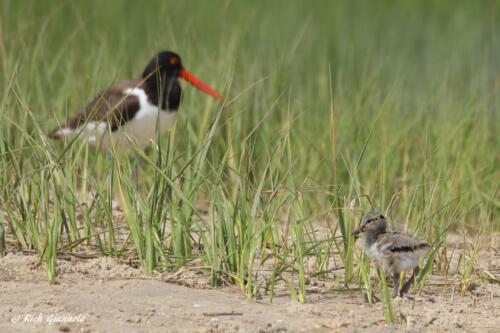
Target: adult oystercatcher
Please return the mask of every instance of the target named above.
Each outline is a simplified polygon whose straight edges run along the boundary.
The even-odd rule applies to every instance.
[[[174,122],[181,99],[181,86],[177,77],[183,78],[198,89],[222,101],[226,100],[222,95],[199,79],[184,68],[179,55],[170,51],[161,51],[153,58],[146,67],[141,78],[134,79],[120,83],[99,93],[83,110],[65,123],[50,132],[48,136],[53,139],[71,139],[78,135],[87,139],[90,144],[110,149],[112,145],[116,147],[124,147],[132,145],[145,146],[152,139],[157,139],[157,127],[160,134],[166,132]]]

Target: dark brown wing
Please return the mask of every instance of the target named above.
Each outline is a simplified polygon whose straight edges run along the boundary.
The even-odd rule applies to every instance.
[[[60,139],[72,134],[71,131],[63,131],[63,129],[73,130],[77,130],[84,125],[90,122],[107,122],[113,132],[122,125],[134,117],[140,107],[139,98],[134,95],[128,95],[126,92],[127,89],[139,88],[143,89],[141,79],[136,79],[121,83],[106,90],[101,92],[86,106],[84,110],[80,112],[70,119],[64,124],[51,131],[48,136],[53,139]]]

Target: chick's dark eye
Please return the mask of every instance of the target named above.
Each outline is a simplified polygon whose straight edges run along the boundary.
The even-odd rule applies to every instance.
[[[385,219],[385,218],[382,214],[378,217],[381,219]]]

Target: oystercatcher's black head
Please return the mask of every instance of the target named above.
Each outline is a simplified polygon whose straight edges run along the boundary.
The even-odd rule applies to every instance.
[[[179,76],[179,73],[182,69],[182,65],[180,57],[176,53],[169,51],[162,51],[157,54],[149,63],[146,67],[143,73],[143,79],[154,75],[153,73],[157,71],[167,78],[175,78]]]
[[[146,67],[142,75],[151,86],[155,88],[158,78],[154,73],[158,73],[160,78],[163,82],[167,82],[178,77],[180,77],[187,81],[193,86],[209,95],[222,101],[226,101],[225,97],[224,97],[215,90],[206,84],[184,68],[178,54],[170,51],[162,51],[157,54],[149,63]]]

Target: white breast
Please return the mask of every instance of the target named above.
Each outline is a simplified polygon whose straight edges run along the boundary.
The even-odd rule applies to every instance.
[[[139,100],[140,109],[131,120],[128,121],[113,133],[114,144],[118,147],[129,145],[131,141],[140,146],[144,146],[148,144],[150,140],[156,140],[157,136],[162,134],[168,130],[175,121],[177,112],[162,110],[157,106],[150,103],[144,90],[139,88],[129,88],[124,91],[125,94],[138,96]],[[110,147],[110,139],[108,135],[103,141],[103,145]]]

